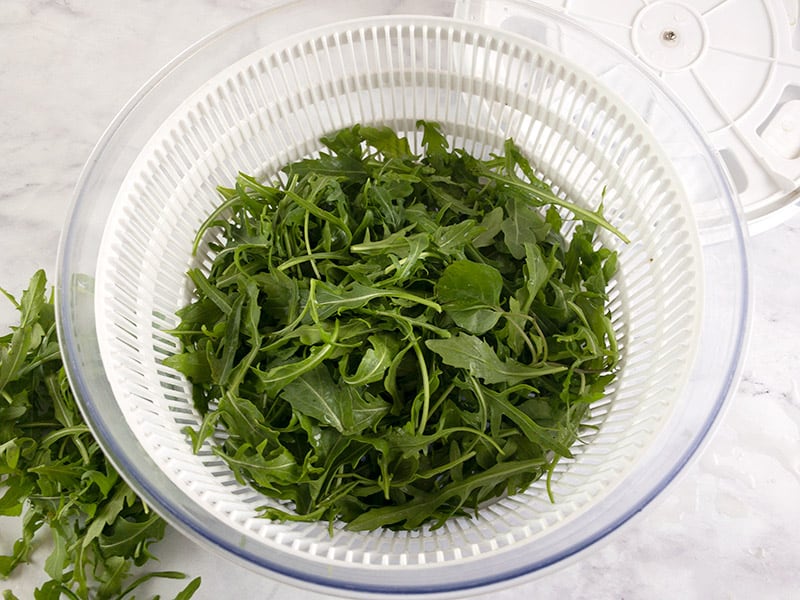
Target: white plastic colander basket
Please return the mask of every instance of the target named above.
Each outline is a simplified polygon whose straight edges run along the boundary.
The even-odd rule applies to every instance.
[[[328,24],[259,46],[190,93],[137,152],[101,225],[93,285],[78,282],[78,296],[91,289],[100,362],[89,375],[70,370],[79,393],[100,370],[113,396],[87,401],[87,416],[114,460],[139,492],[179,528],[277,576],[344,593],[396,593],[457,592],[535,571],[579,550],[625,520],[608,506],[647,457],[684,398],[702,328],[703,254],[691,207],[678,176],[642,117],[588,72],[528,37],[453,18],[421,15],[373,16]],[[215,187],[230,184],[241,170],[269,179],[285,164],[320,150],[320,136],[356,123],[387,125],[408,137],[413,149],[420,149],[419,118],[440,123],[454,145],[482,157],[502,150],[503,141],[510,136],[559,195],[591,209],[603,202],[605,216],[632,240],[626,244],[602,231],[602,243],[619,252],[619,271],[610,288],[610,308],[622,355],[621,370],[606,398],[593,405],[584,443],[574,448],[575,459],[561,461],[551,483],[556,503],[549,502],[542,483],[486,506],[477,518],[454,518],[438,530],[349,532],[338,523],[330,536],[327,523],[281,523],[259,518],[257,508],[271,501],[238,482],[208,445],[195,455],[182,428],[200,425],[187,380],[161,362],[179,349],[176,339],[164,332],[179,324],[174,312],[192,299],[188,268],[210,266],[208,243],[193,257],[192,243],[199,226],[221,201]],[[80,245],[79,234],[69,232],[66,239]]]

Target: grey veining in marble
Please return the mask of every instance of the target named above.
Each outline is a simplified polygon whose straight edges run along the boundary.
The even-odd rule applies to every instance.
[[[495,600],[529,597],[541,599],[657,599],[800,598],[800,262],[800,219],[795,219],[751,240],[750,253],[755,298],[748,352],[738,390],[701,453],[651,506],[607,539],[562,568],[531,582],[490,594]],[[0,249],[0,286],[18,294],[36,267],[54,272],[58,239],[74,187],[87,156],[109,122],[132,94],[166,62],[199,37],[271,3],[249,0],[0,0]],[[291,588],[230,564],[173,532],[157,548],[162,567],[207,575],[197,598],[319,599],[324,596]],[[31,598],[36,575],[27,574],[2,583],[22,598]],[[15,521],[3,518],[0,522],[0,547],[7,551],[17,533]],[[7,303],[0,301],[0,326],[5,328],[14,315]],[[169,596],[169,590],[155,583],[149,591]],[[37,555],[34,574],[43,563],[43,555]]]

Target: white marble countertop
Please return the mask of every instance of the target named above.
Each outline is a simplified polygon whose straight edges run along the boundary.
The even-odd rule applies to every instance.
[[[798,258],[800,254],[800,218],[796,218],[750,241],[750,255],[755,299],[749,348],[738,389],[704,450],[656,501],[603,542],[580,555],[576,561],[540,579],[490,595],[495,600],[523,597],[589,599],[636,599],[797,598],[800,593],[800,330]],[[95,142],[127,99],[162,65],[201,36],[270,4],[263,0],[0,0],[0,234],[3,256],[0,266],[0,286],[17,294],[39,266],[54,274],[58,239],[75,181]],[[224,561],[172,531],[155,549],[163,567],[204,575],[204,584],[194,598],[295,598],[313,600],[324,596],[288,587]],[[30,599],[44,558],[37,555],[35,565],[0,585]],[[7,551],[17,535],[17,522],[4,518],[0,522],[0,549]],[[0,324],[5,328],[15,315],[8,305],[0,306]],[[168,597],[174,586],[150,590]]]

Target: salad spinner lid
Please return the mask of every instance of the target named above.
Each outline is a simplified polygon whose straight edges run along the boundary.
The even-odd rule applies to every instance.
[[[558,10],[632,53],[681,99],[719,152],[738,194],[751,234],[765,231],[800,211],[800,26],[798,22],[800,0],[694,0],[687,2],[676,0],[616,0],[610,3],[591,0],[539,0],[541,4]],[[513,15],[513,8],[498,1],[496,10],[484,13],[483,18],[496,24],[521,15]]]

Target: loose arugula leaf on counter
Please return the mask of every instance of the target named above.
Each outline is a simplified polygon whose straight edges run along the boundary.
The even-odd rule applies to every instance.
[[[30,559],[39,542],[37,536],[44,528],[52,541],[52,551],[43,564],[49,578],[36,592],[36,598],[107,599],[127,599],[139,585],[152,578],[185,579],[185,574],[168,571],[140,573],[138,568],[155,558],[149,548],[164,536],[165,522],[145,505],[121,478],[104,455],[82,418],[67,380],[57,339],[53,301],[47,294],[47,283],[44,271],[37,271],[19,302],[3,291],[20,312],[20,323],[0,339],[0,516],[22,516],[22,533],[7,555],[0,555],[0,578],[7,578]],[[201,582],[197,577],[176,596],[176,600],[190,598]],[[3,598],[15,598],[11,591],[6,591]]]
[[[568,459],[591,405],[613,378],[619,355],[606,305],[606,288],[616,269],[616,255],[597,241],[599,227],[625,239],[602,215],[556,196],[509,139],[502,155],[483,160],[451,147],[438,125],[421,121],[423,154],[413,154],[409,142],[388,128],[355,126],[324,137],[321,155],[285,166],[281,181],[265,182],[240,174],[232,191],[221,187],[223,202],[198,233],[197,242],[210,232],[217,237],[208,271],[190,271],[197,298],[178,313],[182,321],[175,331],[184,349],[164,362],[189,377],[203,422],[199,430],[186,430],[196,451],[206,442],[228,463],[238,479],[282,503],[261,508],[265,518],[299,520],[344,520],[351,529],[415,528],[426,522],[439,527],[448,517],[471,513],[484,501],[521,490],[551,472],[558,459]]]

